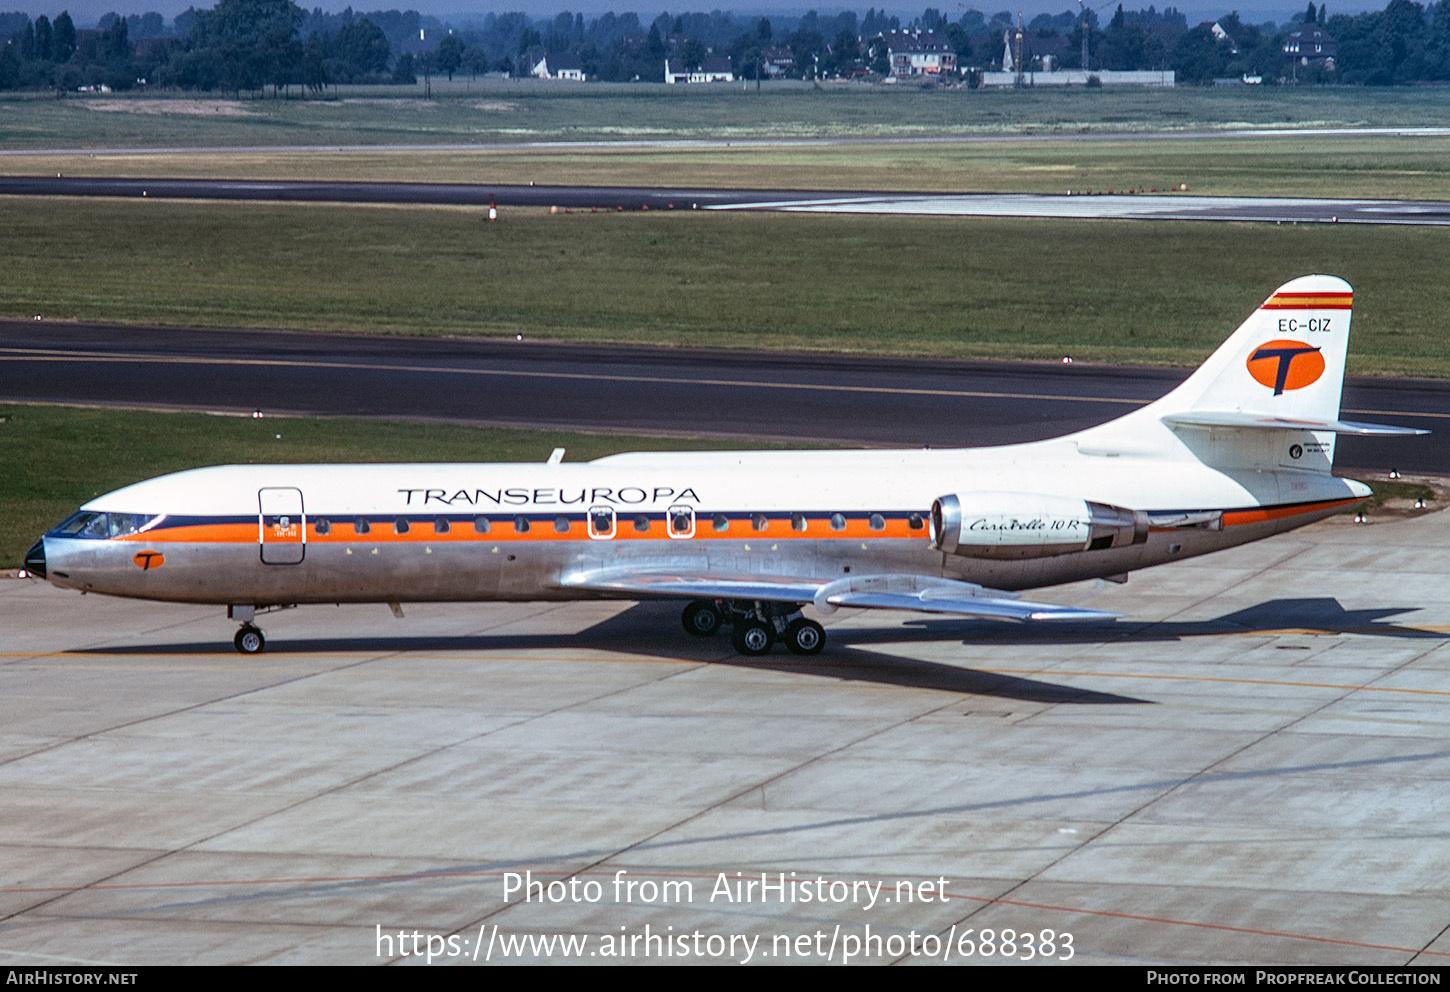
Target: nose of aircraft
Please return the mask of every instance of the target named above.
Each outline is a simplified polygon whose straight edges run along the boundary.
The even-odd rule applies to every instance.
[[[47,578],[47,568],[43,538],[37,541],[25,555],[24,566],[28,573],[43,578]]]

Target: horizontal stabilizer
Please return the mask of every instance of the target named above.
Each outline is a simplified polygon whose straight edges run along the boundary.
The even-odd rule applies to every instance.
[[[771,602],[812,603],[828,614],[839,607],[893,609],[1019,621],[1116,619],[1119,614],[1019,600],[1016,594],[955,580],[909,575],[854,576],[828,582],[817,579],[756,575],[695,575],[674,571],[617,568],[575,573],[562,579],[567,588],[647,598],[692,598],[754,600]]]
[[[1174,426],[1246,428],[1254,429],[1301,430],[1329,432],[1341,435],[1405,436],[1429,434],[1426,430],[1404,427],[1333,420],[1280,417],[1241,412],[1193,411],[1166,415],[1161,418],[1164,423]]]

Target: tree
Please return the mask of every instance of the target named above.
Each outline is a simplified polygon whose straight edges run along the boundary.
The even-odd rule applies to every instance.
[[[392,83],[402,85],[413,85],[417,82],[414,57],[409,53],[405,53],[398,59],[393,71]]]
[[[56,18],[52,26],[51,54],[54,61],[61,63],[68,61],[74,53],[76,48],[76,29],[68,11],[62,11]]]
[[[697,38],[688,38],[681,48],[681,57],[687,69],[698,69],[702,67],[706,54],[705,44]]]
[[[53,32],[51,23],[45,14],[41,14],[34,21],[35,45],[35,59],[42,61],[52,61],[52,54]]]
[[[334,49],[338,60],[351,81],[358,78],[380,74],[386,71],[391,52],[387,38],[381,29],[369,18],[362,18],[339,29]]]
[[[451,82],[454,73],[462,66],[465,46],[462,40],[454,34],[449,34],[439,43],[434,61],[439,71],[445,72]]]
[[[315,32],[309,38],[303,51],[302,72],[304,85],[313,92],[320,93],[324,90],[328,82],[324,45]]]

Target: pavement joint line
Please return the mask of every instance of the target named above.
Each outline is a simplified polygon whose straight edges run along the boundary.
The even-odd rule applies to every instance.
[[[1045,668],[1000,668],[975,666],[965,669],[987,674],[1047,678],[1068,677],[1157,680],[1325,689],[1438,696],[1450,696],[1450,691],[1360,684],[1261,679],[1255,678],[1142,672],[1124,672]],[[537,658],[521,656],[415,655],[406,647],[393,652],[344,654],[324,652],[300,652],[274,656],[277,660],[297,658],[356,658],[356,664],[299,674],[294,678],[307,678],[343,671],[367,662],[403,659],[472,662],[539,662]],[[741,665],[729,664],[737,658],[732,652],[710,659],[639,657],[599,657],[584,655],[544,658],[543,662],[569,663],[654,664],[685,666],[686,671],[694,671],[706,665],[726,665],[740,671]],[[93,659],[118,656],[108,653],[101,655],[89,652],[57,652],[29,654],[0,654],[0,658],[24,659],[69,658]],[[848,671],[893,672],[896,666],[838,662],[833,667]],[[152,670],[153,666],[105,666],[119,671]],[[210,667],[204,664],[182,666],[181,671],[204,670]],[[102,734],[127,728],[130,723],[92,732]],[[775,668],[756,665],[747,670],[769,672]],[[628,649],[600,648],[604,652],[617,655]],[[120,657],[155,657],[145,651]],[[246,692],[251,692],[294,681],[290,679]],[[276,671],[272,668],[258,667],[245,670],[260,672]],[[678,672],[662,676],[661,681],[685,673]],[[810,675],[809,664],[800,669]],[[228,665],[228,671],[237,671],[236,666]],[[959,695],[955,690],[943,690]]]
[[[370,659],[362,659],[351,664],[338,666],[320,671],[307,672],[177,708],[161,713],[151,713],[108,727],[90,731],[8,758],[0,759],[0,766],[30,758],[56,749],[158,720],[251,695],[255,693],[315,677],[364,665]],[[237,827],[233,825],[212,836],[201,838],[180,848],[155,852],[152,856],[134,864],[122,867],[102,877],[99,881],[119,877],[129,872],[155,863],[179,851],[211,839]],[[0,922],[25,914],[34,913],[50,903],[64,897],[63,893],[29,906],[20,907],[13,912],[0,915]],[[306,799],[255,818],[261,819],[306,801]],[[84,891],[94,883],[73,887],[70,892]]]
[[[700,819],[717,810],[741,799],[753,792],[762,791],[768,786],[830,756],[841,753],[875,737],[958,704],[963,693],[951,693],[952,699],[937,706],[929,706],[895,720],[888,720],[830,748],[807,755],[801,760],[722,797],[717,801],[699,808],[681,818],[629,843],[611,854],[602,854],[591,863],[569,875],[582,874],[621,857],[632,850],[649,848],[666,835]],[[473,922],[473,927],[478,925],[501,910],[488,914]]]

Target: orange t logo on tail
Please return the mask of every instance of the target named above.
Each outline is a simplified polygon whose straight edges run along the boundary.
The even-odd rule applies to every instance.
[[[1274,395],[1280,395],[1286,390],[1295,390],[1311,385],[1321,377],[1325,369],[1325,362],[1319,348],[1297,341],[1284,339],[1269,342],[1255,349],[1246,361],[1247,369],[1257,382],[1274,390]]]

